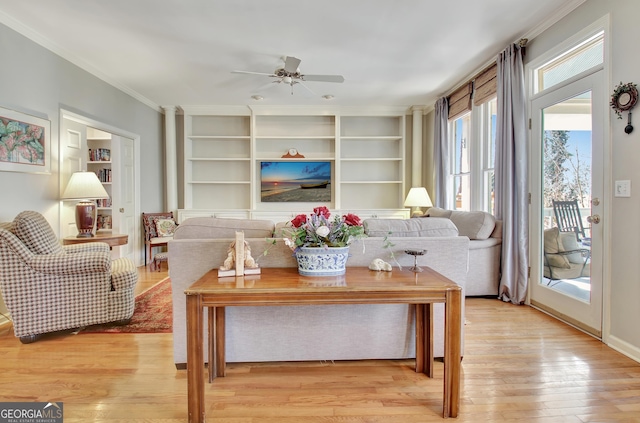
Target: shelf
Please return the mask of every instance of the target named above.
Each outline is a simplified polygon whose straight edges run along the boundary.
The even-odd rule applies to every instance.
[[[340,183],[345,184],[400,184],[404,181],[399,180],[395,181],[385,180],[366,180],[368,181],[360,180],[344,180]]]
[[[226,139],[233,140],[249,140],[250,136],[246,135],[242,135],[238,136],[234,135],[190,135],[187,137],[196,140],[204,140],[208,139],[217,140],[222,140]]]
[[[303,140],[312,139],[316,140],[319,139],[334,140],[336,136],[316,136],[296,135],[291,135],[287,136],[255,136],[256,140],[266,140],[273,139],[278,140],[282,139],[289,140],[297,140],[295,139]]]
[[[190,157],[192,158],[188,158],[185,160],[194,161],[209,161],[213,162],[218,161],[239,161],[243,162],[244,161],[248,162],[252,160],[249,158],[220,158],[204,158]]]
[[[394,136],[340,136],[341,140],[371,140],[392,141],[397,141],[402,140],[402,137],[393,135]]]
[[[343,162],[358,162],[377,161],[401,161],[404,159],[395,157],[387,158],[344,158],[339,159]]]
[[[249,184],[252,182],[248,181],[242,181],[238,180],[228,181],[202,181],[195,180],[191,181],[188,181],[188,183],[193,184],[208,184],[212,185],[229,184]]]

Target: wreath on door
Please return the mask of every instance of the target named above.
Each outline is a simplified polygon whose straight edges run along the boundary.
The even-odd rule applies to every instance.
[[[622,112],[632,109],[636,104],[638,97],[637,85],[631,82],[623,84],[621,81],[615,88],[611,98],[610,105],[614,110],[619,119],[622,119]]]

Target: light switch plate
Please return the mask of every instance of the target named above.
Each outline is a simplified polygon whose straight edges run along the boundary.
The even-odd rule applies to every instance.
[[[620,181],[615,181],[614,194],[615,197],[630,197],[631,193],[630,180],[618,180]]]

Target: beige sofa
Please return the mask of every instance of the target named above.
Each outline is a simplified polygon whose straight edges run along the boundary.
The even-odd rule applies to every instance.
[[[469,273],[465,290],[465,296],[498,296],[501,265],[502,233],[502,221],[498,220],[491,214],[481,211],[453,211],[433,207],[426,212],[427,217],[437,217],[450,219],[458,230],[460,236],[465,236],[470,239],[469,248]]]
[[[226,344],[227,362],[330,360],[375,359],[399,359],[415,357],[415,342],[413,316],[414,307],[401,304],[382,304],[378,305],[348,305],[261,307],[231,307],[227,309],[226,324]],[[184,290],[209,270],[220,267],[227,254],[227,249],[237,230],[242,231],[261,267],[298,267],[292,251],[278,238],[273,246],[270,240],[277,226],[271,221],[259,220],[226,219],[206,217],[186,219],[178,228],[168,246],[170,275],[173,293],[173,321],[174,361],[179,368],[186,362],[186,323]],[[347,266],[367,267],[374,258],[381,258],[393,265],[393,272],[407,271],[413,263],[413,257],[403,252],[407,249],[426,249],[427,254],[419,258],[419,264],[431,267],[465,288],[467,280],[469,257],[469,238],[458,235],[458,230],[449,219],[373,219],[365,221],[365,227],[373,233],[368,237],[351,245]],[[444,310],[442,304],[437,304],[434,313],[434,353],[438,358],[444,355]],[[384,236],[391,233],[387,240],[394,246],[385,248]],[[385,234],[378,237],[374,232],[374,226]]]

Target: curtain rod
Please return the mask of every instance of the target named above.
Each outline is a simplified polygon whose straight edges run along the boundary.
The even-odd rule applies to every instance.
[[[476,71],[470,75],[472,76],[467,77],[461,82],[457,84],[454,88],[450,90],[443,96],[439,96],[438,98],[444,97],[448,97],[455,92],[460,88],[476,79],[477,77],[487,70],[497,62],[495,58],[492,60],[487,62],[482,66],[480,71]],[[522,48],[526,48],[526,44],[529,42],[528,38],[521,38],[516,42],[512,44],[516,44]],[[497,57],[497,55],[493,57]]]

